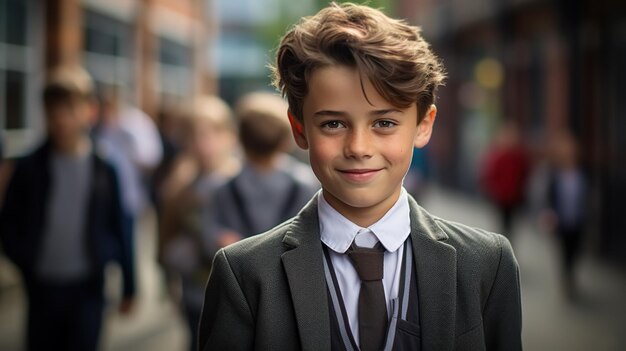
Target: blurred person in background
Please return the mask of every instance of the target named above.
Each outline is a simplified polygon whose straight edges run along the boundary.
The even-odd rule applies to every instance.
[[[587,181],[579,161],[579,146],[572,134],[566,131],[557,133],[552,140],[551,145],[549,178],[547,190],[547,208],[543,215],[543,222],[556,236],[560,251],[563,289],[568,298],[576,298],[575,268],[581,249],[583,233],[587,218]]]
[[[130,215],[125,225],[134,232],[135,222],[145,211],[148,205],[148,179],[161,160],[162,154],[162,149],[157,128],[151,118],[139,109],[131,106],[126,106],[121,103],[118,90],[114,89],[103,89],[101,96],[101,102],[102,106],[99,120],[93,134],[98,146],[106,151],[119,173],[123,204],[125,209]]]
[[[171,174],[164,181],[161,190],[163,209],[160,223],[161,245],[161,260],[169,276],[175,274],[179,276],[182,284],[182,302],[190,333],[190,350],[197,350],[197,331],[204,295],[204,289],[210,270],[212,257],[218,249],[203,241],[201,215],[204,209],[210,211],[214,204],[209,201],[215,189],[226,182],[238,172],[240,167],[239,159],[234,155],[237,145],[236,126],[230,109],[224,101],[214,96],[206,96],[200,98],[194,103],[190,114],[185,120],[184,138],[188,143],[187,147],[174,161]],[[229,241],[221,242],[220,247],[240,239],[236,235]]]
[[[287,119],[287,103],[280,97],[271,93],[255,92],[244,96],[236,103],[235,114],[238,120],[239,140],[244,152],[244,160],[241,172],[231,180],[216,190],[214,203],[219,204],[207,217],[205,225],[220,238],[227,232],[229,237],[234,232],[244,238],[267,230],[296,214],[308,201],[319,187],[309,167],[294,158],[287,153],[293,146],[290,129]]]
[[[496,135],[493,142],[489,147],[484,157],[480,176],[481,184],[488,198],[497,208],[501,224],[501,232],[510,239],[513,234],[513,221],[515,213],[523,203],[530,166],[529,155],[521,140],[519,129],[514,121],[506,121]]]
[[[176,160],[184,147],[185,139],[187,139],[187,134],[185,122],[188,118],[183,118],[181,109],[173,106],[162,106],[158,114],[158,129],[161,145],[163,151],[161,160],[154,171],[150,180],[150,197],[159,218],[161,214],[163,202],[160,192],[164,182],[170,175]]]
[[[54,68],[46,84],[43,95],[47,129],[47,139],[39,148],[16,162],[0,215],[0,234],[5,252],[21,271],[28,299],[27,350],[97,350],[105,304],[103,290],[105,265],[112,260],[120,263],[123,276],[123,300],[120,306],[121,313],[130,311],[135,290],[132,241],[123,224],[125,215],[122,209],[118,182],[114,168],[97,153],[89,137],[89,131],[96,118],[97,106],[93,97],[93,83],[86,71],[77,66]]]

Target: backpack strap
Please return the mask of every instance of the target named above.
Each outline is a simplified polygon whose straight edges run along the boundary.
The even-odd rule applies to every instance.
[[[236,206],[240,215],[242,223],[244,230],[241,234],[246,237],[253,235],[253,227],[251,218],[247,210],[241,193],[237,187],[235,183],[235,179],[228,182],[228,187],[234,200]],[[216,204],[218,206],[220,205]]]

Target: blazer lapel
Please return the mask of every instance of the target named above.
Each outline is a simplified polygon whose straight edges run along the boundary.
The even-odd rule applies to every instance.
[[[451,246],[445,243],[447,236],[436,224],[431,216],[417,204],[414,200],[410,197],[411,225],[412,229],[411,234],[414,257],[414,262],[417,275],[419,314],[423,350],[452,350],[454,346],[455,326],[456,296],[456,250]]]
[[[303,350],[321,350],[330,349],[330,324],[326,285],[323,268],[323,256],[322,245],[319,233],[319,225],[317,213],[317,201],[315,196],[305,207],[294,220],[284,237],[283,244],[289,249],[281,257],[287,277],[295,312],[301,343]]]

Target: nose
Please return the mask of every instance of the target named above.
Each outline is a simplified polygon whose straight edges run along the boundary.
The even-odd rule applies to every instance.
[[[346,157],[351,158],[368,158],[372,156],[372,141],[369,134],[367,130],[359,130],[355,129],[347,134],[345,143],[344,148],[344,153]]]

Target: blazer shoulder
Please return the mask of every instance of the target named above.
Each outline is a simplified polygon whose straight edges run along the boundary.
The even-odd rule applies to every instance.
[[[445,243],[454,247],[456,251],[457,263],[457,282],[458,288],[469,302],[472,298],[478,298],[475,302],[484,307],[492,294],[494,287],[503,282],[510,288],[515,288],[519,290],[518,264],[508,239],[502,235],[485,230],[438,218],[435,221],[447,236]]]
[[[497,253],[508,240],[503,235],[480,228],[444,219],[438,217],[434,217],[435,222],[447,236],[447,242],[459,249],[469,249],[473,251],[479,251],[482,255],[490,252]]]
[[[14,164],[15,170],[20,170],[27,169],[31,170],[39,169],[45,167],[46,161],[49,156],[50,150],[49,152],[50,147],[47,142],[33,149],[21,156],[11,159],[11,161]]]
[[[2,166],[2,172],[5,173],[0,175],[8,183],[4,186],[16,186],[20,188],[26,187],[28,188],[37,187],[41,185],[46,185],[49,177],[48,163],[49,155],[49,146],[47,142],[41,145],[21,156],[5,160]]]
[[[227,258],[229,263],[234,270],[238,268],[247,270],[252,269],[260,269],[268,265],[269,262],[279,260],[281,255],[286,251],[285,245],[283,243],[283,239],[293,219],[291,219],[265,232],[249,237],[228,246],[222,249],[225,257]]]
[[[501,264],[512,264],[517,265],[511,245],[507,238],[502,235],[483,229],[469,226],[464,224],[435,217],[434,221],[447,236],[446,243],[456,248],[458,261],[461,269],[471,267],[474,273],[478,272],[482,272],[488,276],[494,276]]]

